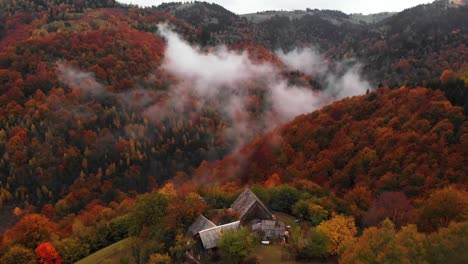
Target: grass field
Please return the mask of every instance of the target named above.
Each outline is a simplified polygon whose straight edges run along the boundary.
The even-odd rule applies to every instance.
[[[297,220],[296,218],[290,215],[284,213],[278,212],[273,212],[273,213],[277,220],[284,222],[287,225],[296,222]]]
[[[255,255],[256,255],[258,259],[260,264],[273,264],[280,263],[291,264],[298,263],[292,260],[285,260],[287,259],[287,255],[286,253],[283,259],[282,254],[282,247],[279,245],[258,245],[255,249]]]
[[[131,245],[132,243],[131,238],[127,238],[98,251],[87,257],[75,263],[76,264],[91,264],[114,263],[119,263],[119,260],[123,257],[131,257]]]
[[[254,252],[258,259],[260,264],[298,264],[302,263],[317,264],[335,264],[338,262],[332,259],[323,261],[315,260],[316,261],[300,262],[296,261],[290,256],[286,252],[286,250],[282,251],[282,247],[279,245],[257,245]]]
[[[278,219],[277,220],[281,221],[287,225],[293,225],[297,224],[298,225],[304,230],[306,230],[312,227],[312,225],[307,221],[298,221],[298,219],[293,216],[283,213],[278,212],[274,212],[274,216]]]

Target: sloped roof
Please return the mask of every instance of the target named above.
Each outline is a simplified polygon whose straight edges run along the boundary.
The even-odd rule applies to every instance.
[[[270,211],[267,208],[253,192],[248,188],[246,188],[239,196],[233,204],[232,203],[231,209],[235,211],[238,215],[241,220],[243,217],[255,203],[258,203],[268,214],[272,215]]]
[[[186,234],[187,237],[192,237],[194,236],[201,231],[204,230],[215,227],[217,226],[212,222],[202,215],[200,215],[189,228]]]
[[[217,247],[217,243],[223,233],[223,232],[234,231],[238,230],[240,227],[240,220],[235,222],[210,228],[199,232],[199,235],[205,249],[211,249]]]

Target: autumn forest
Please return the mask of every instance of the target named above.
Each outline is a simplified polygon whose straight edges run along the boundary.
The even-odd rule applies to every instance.
[[[204,2],[165,3],[151,7],[140,7],[107,0],[0,0],[0,264],[126,263],[277,263],[266,256],[278,253],[278,260],[294,263],[468,263],[468,123],[468,5],[463,1],[436,1],[397,12],[365,16],[332,10],[268,11],[240,16],[218,5]],[[257,233],[233,207],[247,188],[253,192],[258,208],[272,212],[273,219],[259,219],[261,225],[275,221],[287,227],[277,238]],[[243,226],[235,231],[221,231],[215,247],[208,250],[200,231],[187,235],[201,217],[210,226],[218,227],[238,222]],[[105,251],[118,244],[120,249],[104,256]]]

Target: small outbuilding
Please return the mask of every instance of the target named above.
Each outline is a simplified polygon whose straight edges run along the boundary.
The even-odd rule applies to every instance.
[[[240,220],[235,222],[223,225],[213,227],[199,232],[195,237],[195,239],[199,241],[205,250],[216,248],[218,240],[219,240],[224,232],[232,232],[237,231],[240,227]]]
[[[203,215],[199,215],[189,228],[186,234],[186,237],[191,238],[192,238],[200,232],[200,231],[209,229],[217,226]]]

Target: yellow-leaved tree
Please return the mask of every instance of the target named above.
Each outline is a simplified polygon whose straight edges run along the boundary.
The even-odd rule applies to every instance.
[[[159,193],[166,195],[167,197],[172,199],[173,198],[177,195],[177,192],[175,188],[173,183],[171,182],[167,182],[159,191]]]
[[[334,215],[330,220],[322,222],[321,224],[316,227],[317,230],[324,233],[328,237],[329,241],[327,250],[329,254],[334,255],[338,255],[343,247],[353,242],[357,233],[357,229],[355,225],[354,217],[348,217],[341,215]]]

